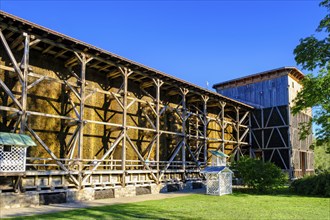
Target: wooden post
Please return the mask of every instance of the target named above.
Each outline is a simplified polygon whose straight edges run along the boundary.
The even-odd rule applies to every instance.
[[[237,152],[236,150],[237,155],[237,159],[239,159],[240,155],[239,156],[240,150],[240,121],[239,112],[240,108],[239,107],[235,107],[236,113],[236,128],[237,132],[236,134],[237,148]]]
[[[249,112],[249,128],[248,126],[249,132],[249,155],[251,159],[253,157],[252,150],[253,150],[252,147],[252,112]]]
[[[79,130],[78,149],[78,156],[79,160],[82,160],[83,158],[83,136],[84,124],[83,120],[84,116],[84,108],[85,102],[84,104],[85,98],[85,85],[86,65],[86,58],[85,54],[82,54],[81,60],[81,70],[80,81],[81,79],[80,86],[80,109],[79,120],[80,126]],[[79,165],[79,171],[81,171],[83,169],[82,162],[80,162]]]
[[[221,124],[222,128],[221,133],[222,138],[221,136],[222,141],[221,146],[222,152],[225,153],[225,127],[226,127],[224,115],[225,115],[225,107],[226,103],[224,102],[220,102],[221,108]]]
[[[264,149],[265,151],[265,140],[264,140],[265,138],[264,133],[265,135],[264,130],[265,130],[264,115],[264,110],[262,107],[261,112],[261,129],[262,127],[261,134],[261,138],[262,154],[262,159],[265,163]]]
[[[125,175],[126,169],[126,152],[127,128],[127,92],[128,82],[127,69],[125,69],[125,71],[123,74],[124,81],[123,82],[124,97],[123,98],[123,108],[124,106],[123,113],[123,127],[124,137],[122,141],[122,167],[123,173],[122,186],[125,187],[126,181],[125,177],[127,176]]]
[[[207,103],[210,97],[202,95],[203,103],[203,115],[204,125],[203,130],[204,146],[203,152],[204,154],[204,161],[206,166],[207,164],[207,160],[208,156],[207,149],[207,142],[208,144],[207,137],[208,137],[207,132],[208,126],[207,109]]]
[[[127,128],[128,130],[127,121],[127,111],[128,107],[127,103],[128,97],[128,79],[129,75],[133,73],[133,72],[125,67],[124,68],[120,67],[119,68],[123,77],[123,100],[122,104],[123,112],[123,123],[122,121],[123,134],[124,136],[122,140],[122,161],[121,168],[123,172],[122,177],[122,187],[125,187],[126,183],[125,179],[126,175],[126,152],[127,132]]]
[[[21,65],[23,75],[22,84],[22,108],[22,112],[20,124],[20,133],[24,133],[25,131],[27,120],[27,112],[26,114],[27,106],[27,85],[28,81],[29,61],[29,49],[30,37],[27,33],[23,33],[23,35],[25,38],[24,48],[24,52]]]
[[[186,166],[186,152],[187,134],[186,123],[187,119],[187,115],[186,98],[187,93],[188,95],[189,90],[185,88],[180,88],[181,93],[182,97],[182,128],[183,138],[182,155],[182,168],[185,174]]]
[[[78,144],[78,149],[79,169],[79,188],[83,187],[82,186],[82,178],[83,162],[82,163],[83,157],[83,141],[84,123],[85,125],[84,118],[84,112],[85,100],[86,80],[86,65],[92,58],[87,59],[87,58],[86,54],[82,53],[81,54],[81,55],[75,52],[76,57],[80,60],[81,65],[80,84],[80,92],[78,96],[80,100],[80,109],[78,121],[79,121]]]
[[[160,176],[160,165],[159,167],[160,159],[160,134],[161,136],[160,129],[160,97],[161,93],[160,89],[164,82],[159,79],[155,79],[154,82],[156,86],[156,111],[157,115],[156,116],[156,131],[157,135],[156,142],[156,151],[157,175],[157,180],[158,180],[157,184],[159,184]]]
[[[291,139],[291,134],[290,130],[292,125],[291,120],[291,118],[290,111],[291,113],[290,106],[287,106],[287,118],[288,124],[287,122],[288,128],[287,126],[288,138],[288,143],[287,147],[289,148],[288,152],[289,172],[289,178],[291,179],[295,178],[294,167],[293,160],[292,156],[293,156],[292,144]]]

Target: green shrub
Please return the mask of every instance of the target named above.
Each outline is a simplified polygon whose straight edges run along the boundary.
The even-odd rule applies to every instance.
[[[301,179],[298,179],[292,182],[290,187],[292,191],[299,194],[308,195],[319,195],[323,196],[330,197],[330,174],[329,172],[325,172],[320,174],[312,176],[308,176]]]
[[[241,158],[241,159],[235,163],[233,169],[237,171],[237,175],[235,176],[242,178],[245,185],[259,192],[265,192],[283,186],[287,181],[286,175],[282,171],[281,169],[274,164],[270,162],[264,162],[260,160],[256,159],[248,158]]]

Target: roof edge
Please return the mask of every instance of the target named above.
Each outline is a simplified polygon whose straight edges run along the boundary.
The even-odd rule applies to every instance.
[[[7,17],[13,20],[40,30],[45,32],[50,35],[54,35],[58,37],[64,38],[77,44],[83,46],[101,53],[111,57],[114,57],[120,60],[129,64],[135,65],[145,69],[145,70],[153,72],[161,76],[168,78],[173,79],[188,86],[193,87],[200,93],[202,93],[215,96],[249,109],[254,109],[254,107],[247,104],[243,103],[222,95],[214,91],[206,89],[202,87],[186,81],[171,75],[139,63],[105,50],[84,42],[76,39],[69,36],[37,24],[27,20],[11,14],[0,9],[0,15]]]
[[[293,71],[295,71],[295,78],[299,80],[305,77],[304,73],[297,68],[298,67],[290,66],[286,66],[282,67],[265,71],[252,74],[242,77],[237,78],[230,80],[214,84],[211,88],[215,89],[220,86],[225,85],[227,85],[243,81],[244,80],[250,78],[254,78],[267,75],[270,74],[272,74],[276,72],[287,70],[291,71],[289,74]]]

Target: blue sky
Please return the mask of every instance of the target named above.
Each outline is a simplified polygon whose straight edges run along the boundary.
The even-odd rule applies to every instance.
[[[208,80],[210,89],[213,84],[246,75],[284,66],[296,66],[294,59],[293,50],[301,38],[314,34],[319,22],[326,14],[326,10],[318,6],[319,1],[283,1],[260,1],[149,1],[40,1],[30,1],[0,0],[0,9],[38,24],[78,39],[143,64],[204,87]]]

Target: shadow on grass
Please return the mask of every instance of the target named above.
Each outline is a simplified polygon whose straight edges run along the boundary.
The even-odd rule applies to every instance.
[[[99,219],[159,219],[192,219],[187,217],[187,213],[179,213],[168,210],[170,209],[161,208],[157,207],[156,209],[150,206],[139,203],[129,203],[127,204],[123,204],[107,206],[96,207],[88,208],[84,208],[67,211],[33,216],[28,216],[13,218],[14,219]]]

